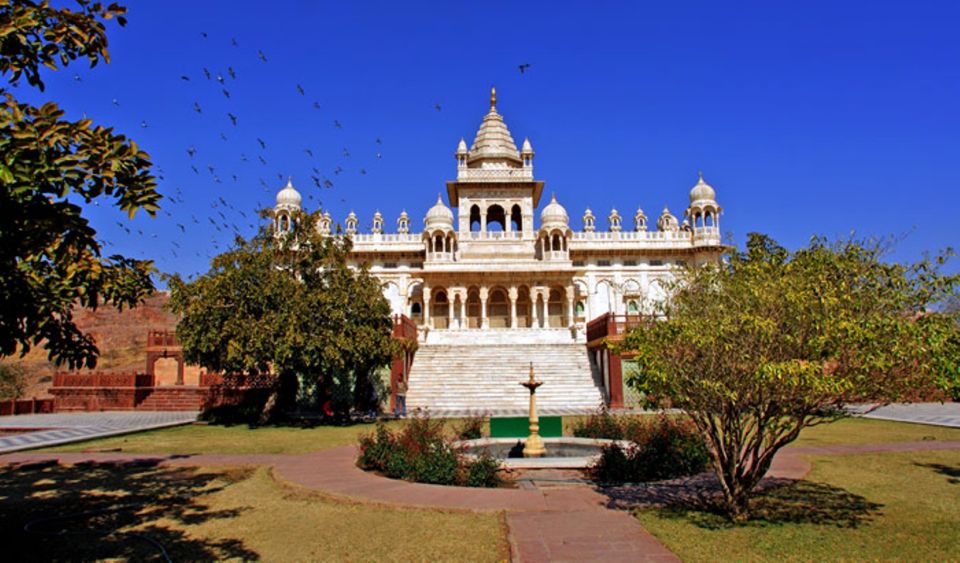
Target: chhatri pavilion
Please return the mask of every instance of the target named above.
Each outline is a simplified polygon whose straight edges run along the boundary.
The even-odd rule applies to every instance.
[[[553,195],[536,216],[544,193],[544,182],[535,178],[533,143],[525,138],[519,150],[498,108],[495,88],[490,95],[490,106],[470,147],[461,137],[455,152],[456,177],[446,183],[447,204],[440,195],[424,217],[422,231],[416,232],[406,211],[398,216],[395,232],[386,232],[382,215],[376,211],[369,232],[361,232],[355,212],[347,215],[342,235],[335,235],[332,217],[325,212],[318,226],[324,234],[352,238],[352,262],[367,264],[379,281],[395,315],[406,315],[418,329],[420,348],[402,374],[409,377],[408,405],[438,411],[505,410],[521,404],[525,390],[516,384],[529,361],[542,364],[537,373],[547,381],[538,395],[548,411],[596,408],[601,402],[622,407],[624,390],[620,366],[611,366],[611,354],[597,346],[598,327],[648,312],[653,301],[665,298],[661,283],[680,267],[718,260],[723,249],[719,226],[720,209],[714,189],[701,176],[689,193],[689,204],[680,220],[665,207],[654,221],[638,208],[629,225],[614,208],[601,226],[590,208],[583,213],[581,229],[575,231],[566,210]],[[277,194],[274,218],[278,231],[289,227],[291,213],[301,207],[302,198],[291,182]]]

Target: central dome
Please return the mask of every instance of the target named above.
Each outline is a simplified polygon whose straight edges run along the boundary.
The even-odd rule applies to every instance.
[[[288,178],[288,182],[286,186],[276,194],[276,205],[279,207],[295,207],[299,208],[302,202],[302,195],[292,186],[292,178]]]
[[[476,136],[468,153],[467,163],[471,164],[477,161],[488,160],[507,160],[518,165],[522,163],[519,152],[513,138],[502,117],[496,110],[496,91],[494,87],[491,91],[490,110],[484,117]]]

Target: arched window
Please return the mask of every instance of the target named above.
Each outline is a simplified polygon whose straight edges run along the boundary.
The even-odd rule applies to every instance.
[[[559,234],[554,234],[552,238],[552,251],[558,251],[562,250],[562,246],[561,237]]]
[[[583,302],[584,301],[577,301],[576,305],[575,306],[575,312],[577,317],[582,317],[584,314],[585,310],[585,306]]]
[[[629,314],[634,315],[639,313],[639,308],[637,302],[634,300],[630,300],[628,303],[627,310]]]
[[[487,231],[491,232],[506,231],[506,219],[504,210],[500,205],[494,204],[488,208],[486,221]]]
[[[470,232],[479,232],[481,228],[481,218],[479,206],[478,207],[476,204],[470,207]]]
[[[418,317],[422,315],[422,307],[419,302],[415,302],[411,304],[411,316]]]
[[[434,239],[434,252],[443,252],[444,248],[444,239],[442,235],[438,233]]]
[[[512,206],[511,213],[511,226],[513,231],[518,232],[523,230],[523,226],[522,213],[519,205],[516,204]]]

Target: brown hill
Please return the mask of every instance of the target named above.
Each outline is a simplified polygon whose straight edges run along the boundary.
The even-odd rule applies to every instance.
[[[145,371],[145,347],[147,332],[151,330],[175,330],[177,317],[164,308],[170,297],[166,292],[157,292],[138,307],[120,312],[110,307],[101,307],[94,311],[77,307],[74,311],[74,318],[78,327],[83,331],[92,334],[101,353],[95,370],[107,372]],[[15,356],[2,359],[1,363],[18,363],[27,371],[29,386],[25,396],[47,397],[53,373],[63,370],[47,360],[47,352],[41,347],[33,348],[23,359]]]

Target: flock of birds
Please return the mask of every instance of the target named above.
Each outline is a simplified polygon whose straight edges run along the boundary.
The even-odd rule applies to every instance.
[[[142,229],[117,221],[117,228],[126,235],[139,237],[146,244],[151,239],[161,239],[148,245],[154,258],[159,259],[157,246],[163,241],[169,244],[169,257],[162,262],[177,265],[191,254],[198,258],[209,258],[229,248],[237,238],[255,232],[262,221],[255,211],[241,209],[222,195],[207,191],[215,196],[209,203],[209,213],[205,215],[194,212],[187,215],[176,208],[185,202],[184,190],[178,186],[171,191],[164,188],[166,174],[161,167],[154,165],[154,171],[164,195],[161,214],[175,223],[177,237],[146,232]],[[201,67],[200,74],[180,74],[179,79],[183,84],[211,86],[219,90],[218,103],[211,99],[198,98],[192,102],[192,112],[198,117],[222,113],[223,123],[239,133],[243,122],[234,106],[223,112],[222,105],[233,106],[234,91],[241,91],[243,84],[234,66],[227,66],[224,71]],[[319,157],[309,146],[302,150],[311,160],[310,182],[317,195],[316,199],[313,191],[305,191],[307,199],[322,206],[319,195],[335,187],[339,176],[347,172],[347,166],[352,153],[346,146],[339,153],[340,161],[323,172],[318,165]],[[189,170],[198,177],[199,183],[226,184],[225,179],[237,186],[250,183],[248,178],[242,178],[233,171],[221,172],[222,167],[210,162],[203,162],[203,150],[194,142],[183,148]],[[239,152],[238,157],[241,163],[259,165],[261,172],[257,179],[260,187],[269,199],[257,202],[257,210],[272,206],[272,197],[288,177],[281,171],[276,172],[277,183],[267,180],[272,176],[263,173],[269,168],[267,139],[257,136],[255,153]],[[379,135],[373,139],[371,154],[379,162],[383,157],[383,142]],[[217,232],[210,243],[198,237],[199,227],[208,225]],[[299,97],[307,99],[307,89],[300,83],[295,83],[294,88]],[[260,64],[269,64],[269,59],[263,50],[257,49],[256,55]],[[340,119],[334,117],[329,123],[335,130],[342,130],[344,126]],[[525,63],[517,66],[520,75],[529,72],[532,65]],[[312,100],[308,107],[319,112],[323,107],[319,100]],[[221,130],[218,138],[228,144],[233,136]],[[141,119],[140,128],[147,129],[152,125],[145,119]],[[357,166],[356,173],[367,175],[367,168]],[[230,45],[235,48],[241,46],[237,39],[231,38]],[[435,102],[433,108],[439,112],[443,109],[439,102]],[[210,40],[209,33],[201,32],[203,41]],[[119,107],[120,101],[113,97],[112,106]],[[207,128],[197,127],[195,132],[205,132]],[[82,81],[82,77],[75,75],[73,80]],[[340,201],[345,203],[347,198],[341,196]]]

